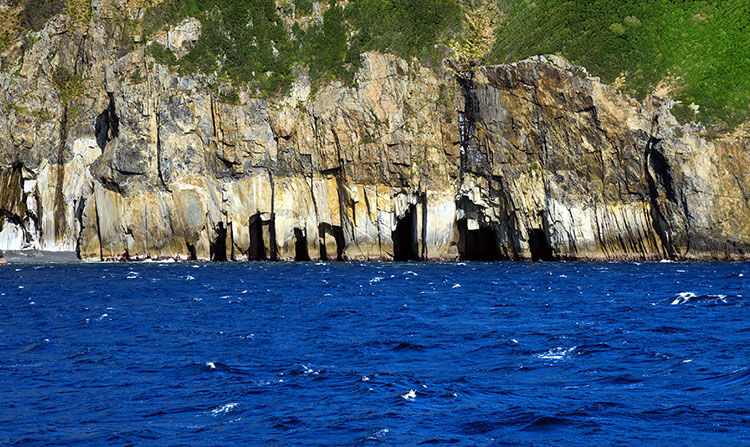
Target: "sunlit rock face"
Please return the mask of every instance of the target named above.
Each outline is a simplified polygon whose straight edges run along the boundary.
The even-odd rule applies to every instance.
[[[138,49],[122,54],[108,45],[112,32],[97,9],[88,34],[73,29],[63,16],[50,20],[21,58],[5,53],[0,78],[0,249],[36,249],[77,252],[82,259],[278,260],[541,259],[746,259],[750,243],[749,139],[741,134],[710,140],[701,137],[698,127],[679,125],[669,112],[671,100],[654,96],[638,103],[559,58],[535,58],[508,65],[481,67],[459,78],[444,69],[429,69],[387,54],[365,53],[353,87],[330,82],[313,93],[304,71],[284,97],[259,98],[240,88],[237,99],[226,103],[204,75],[179,75]],[[200,24],[187,20],[159,38],[179,56],[200,33]],[[80,75],[82,95],[64,96],[53,75],[61,68]]]

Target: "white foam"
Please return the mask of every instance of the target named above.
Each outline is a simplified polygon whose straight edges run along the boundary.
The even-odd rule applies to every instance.
[[[379,439],[383,437],[388,433],[389,433],[389,429],[385,428],[378,430],[371,436],[367,439],[374,440]]]
[[[672,260],[667,259],[663,259],[658,262],[663,263],[674,263],[674,261]]]
[[[24,286],[20,285],[19,284],[18,289],[24,289]]]
[[[400,396],[401,397],[406,400],[409,401],[414,401],[416,397],[416,391],[412,389],[413,390],[411,390],[405,394]]]
[[[676,305],[683,304],[688,302],[692,299],[696,297],[696,294],[695,294],[691,292],[680,292],[676,298],[671,302],[671,305]]]
[[[370,380],[370,377],[366,376],[363,376],[361,379],[362,382],[365,382]]]
[[[551,349],[546,352],[541,354],[537,354],[537,358],[548,360],[561,360],[569,356],[578,346],[572,346],[574,347],[567,348],[559,347]]]
[[[238,407],[239,404],[235,402],[231,402],[226,404],[225,404],[215,409],[211,412],[213,416],[218,416],[218,415],[227,413]]]
[[[453,289],[458,288],[462,287],[461,286],[461,285],[457,283],[452,286]]]
[[[186,281],[194,280],[195,278],[193,276],[189,275],[187,275],[185,279],[186,279]]]
[[[517,339],[514,338],[510,340],[512,343],[517,344],[519,343]]]
[[[371,284],[373,284],[379,282],[383,280],[383,277],[374,277],[368,282]]]
[[[209,367],[211,369],[216,369],[215,363],[210,361],[205,363],[205,365]]]
[[[309,374],[315,375],[319,375],[321,371],[317,371],[305,365],[302,365],[304,372],[305,375],[311,375]]]

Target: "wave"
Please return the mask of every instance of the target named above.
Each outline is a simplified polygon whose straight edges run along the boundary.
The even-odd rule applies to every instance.
[[[697,294],[689,291],[687,292],[681,292],[674,296],[670,304],[673,305],[695,304],[710,305],[728,305],[733,304],[738,300],[742,298],[742,295],[710,294]]]

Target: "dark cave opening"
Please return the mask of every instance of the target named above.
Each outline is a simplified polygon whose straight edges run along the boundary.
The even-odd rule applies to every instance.
[[[295,242],[295,261],[310,261],[310,257],[308,251],[307,242],[307,238],[305,232],[298,228],[294,228]]]
[[[343,252],[345,244],[344,233],[342,227],[338,226],[334,226],[326,223],[320,223],[319,228],[320,254],[320,259],[323,261],[329,261],[334,254],[334,253],[328,253],[328,248],[325,241],[329,238],[331,238],[335,241],[335,261],[343,261]]]
[[[554,260],[553,253],[545,232],[541,229],[531,229],[529,232],[529,245],[531,253],[532,261],[550,261]]]
[[[263,224],[260,213],[258,213],[251,217],[249,223],[249,228],[250,244],[248,256],[250,260],[267,260],[263,234]]]
[[[397,221],[396,229],[392,232],[393,248],[393,257],[394,261],[400,261],[419,260],[417,241],[417,231],[415,207],[413,204],[406,213],[405,216]]]
[[[98,115],[95,121],[95,135],[98,146],[103,150],[105,149],[107,142],[118,136],[119,130],[119,118],[116,113],[114,101],[114,97],[112,93],[108,93],[109,99],[108,107]]]
[[[186,242],[187,249],[189,254],[188,259],[188,261],[197,261],[197,257],[195,245]]]
[[[228,260],[226,253],[227,245],[226,247],[227,232],[227,228],[225,227],[223,222],[219,222],[219,223],[215,230],[217,236],[213,243],[211,243],[210,248],[210,257],[211,261],[220,262],[224,262]]]
[[[459,255],[461,260],[488,261],[496,261],[502,259],[498,246],[496,231],[492,228],[482,227],[476,230],[468,230],[466,220],[462,220],[457,223],[459,234]]]

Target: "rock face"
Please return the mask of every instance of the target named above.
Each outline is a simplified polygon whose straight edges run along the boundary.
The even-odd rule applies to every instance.
[[[699,127],[678,124],[669,112],[671,100],[652,96],[640,104],[561,59],[539,57],[508,65],[482,67],[460,78],[388,55],[367,53],[353,87],[332,83],[313,93],[304,72],[286,97],[258,99],[245,90],[210,86],[216,80],[202,75],[177,75],[139,49],[124,52],[109,44],[118,35],[105,20],[93,21],[86,35],[73,29],[63,15],[50,21],[26,48],[12,47],[0,59],[0,249],[76,250],[84,260],[177,258],[183,260],[454,259],[748,259],[750,251],[749,138],[740,134],[712,140],[701,138]],[[183,44],[196,40],[201,26],[188,20],[161,37],[178,56]],[[107,17],[104,9],[94,11],[96,17]]]

